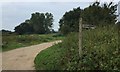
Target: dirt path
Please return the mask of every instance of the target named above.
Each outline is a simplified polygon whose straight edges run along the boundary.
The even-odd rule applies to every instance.
[[[54,44],[61,42],[59,39],[58,41],[56,41],[44,43],[38,45],[28,46],[30,47],[25,47],[9,51],[5,52],[2,53],[2,70],[34,70],[35,69],[34,66],[34,60],[37,54],[41,51],[53,45]]]

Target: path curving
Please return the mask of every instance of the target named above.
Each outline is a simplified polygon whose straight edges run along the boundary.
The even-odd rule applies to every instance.
[[[29,47],[24,47],[12,50],[5,52],[2,53],[2,70],[35,70],[34,65],[34,60],[37,54],[41,51],[51,46],[60,42],[62,41],[60,40],[56,40],[58,41],[49,42],[36,45],[28,46]]]

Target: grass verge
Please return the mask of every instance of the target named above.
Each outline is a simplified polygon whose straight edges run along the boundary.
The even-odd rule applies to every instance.
[[[61,43],[60,43],[56,45],[55,45],[40,52],[36,57],[34,61],[36,70],[58,70],[62,68],[62,66],[65,66],[63,65],[62,64],[61,60],[65,53],[64,51],[67,51],[61,47]]]
[[[37,34],[32,34],[30,35],[3,35],[2,38],[2,51],[6,51],[18,48],[23,47],[29,46],[32,45],[39,44],[45,42],[54,41],[55,40],[59,40],[63,39],[63,36],[62,36],[55,34],[45,34],[41,35]]]

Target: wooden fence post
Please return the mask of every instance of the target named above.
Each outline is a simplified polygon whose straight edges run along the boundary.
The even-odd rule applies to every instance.
[[[81,58],[82,50],[82,18],[80,18],[79,21],[79,55]]]

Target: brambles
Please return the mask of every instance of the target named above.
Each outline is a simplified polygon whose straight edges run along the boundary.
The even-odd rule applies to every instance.
[[[83,30],[83,39],[82,57],[79,57],[78,52],[78,33],[71,33],[64,39],[62,44],[58,46],[51,48],[54,50],[56,50],[60,48],[63,53],[65,53],[64,55],[56,53],[57,56],[56,57],[55,54],[53,59],[50,60],[50,58],[49,61],[53,60],[58,56],[63,56],[59,58],[54,61],[56,61],[57,60],[59,64],[60,63],[62,64],[59,68],[59,70],[118,70],[120,69],[119,64],[120,66],[120,54],[118,53],[120,49],[119,50],[118,44],[119,46],[118,35],[119,37],[118,32],[116,28],[117,27],[112,25],[108,27],[99,27],[93,30]],[[42,58],[44,61],[46,60],[50,57],[52,58],[52,52],[46,59]],[[43,53],[38,54],[41,56],[45,53],[48,53],[47,52],[46,50],[42,51],[45,52],[42,54]],[[55,64],[51,64],[51,66],[54,65],[54,66],[57,65],[56,62]],[[45,65],[44,68],[48,67],[48,65]],[[38,55],[36,58],[36,60],[38,56],[39,57]],[[41,60],[40,58],[39,61]]]
[[[119,68],[120,62],[119,64],[120,59],[119,57],[120,55],[118,53],[118,47],[119,49],[118,44],[119,44],[118,41],[118,33],[115,26],[111,26],[107,27],[100,27],[94,30],[90,30],[86,31],[83,32],[83,57],[84,55],[83,59],[80,60],[83,62],[79,62],[81,63],[79,64],[83,66],[79,69],[95,70],[93,69],[102,70],[119,70]]]

